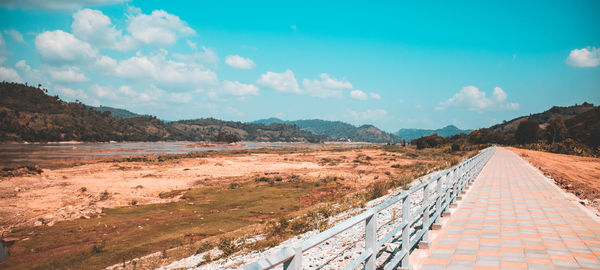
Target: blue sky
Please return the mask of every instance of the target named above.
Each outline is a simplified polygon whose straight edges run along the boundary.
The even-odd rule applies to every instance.
[[[394,1],[299,1],[216,1],[212,2],[92,0],[77,1],[3,0],[0,4],[0,80],[39,83],[65,100],[80,100],[87,104],[119,107],[169,120],[213,117],[229,120],[250,121],[274,116],[289,120],[315,118],[346,121],[356,125],[370,123],[390,132],[402,128],[437,128],[450,124],[463,128],[484,127],[519,116],[542,111],[554,105],[571,105],[585,102],[600,103],[600,1],[469,1],[465,2],[425,1],[406,3]]]

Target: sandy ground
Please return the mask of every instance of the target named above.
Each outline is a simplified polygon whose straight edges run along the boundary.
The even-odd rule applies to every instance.
[[[507,148],[515,152],[556,181],[557,185],[580,198],[584,204],[593,208],[599,213],[600,209],[600,158],[583,157],[570,155],[559,154],[529,150],[509,147]]]
[[[134,201],[138,204],[145,204],[167,202],[178,198],[160,198],[159,193],[207,185],[228,184],[233,181],[251,181],[261,175],[288,175],[295,174],[305,177],[323,178],[329,176],[343,177],[358,187],[368,185],[380,177],[386,177],[386,171],[392,171],[391,164],[411,164],[422,161],[411,159],[401,159],[398,155],[375,149],[356,149],[344,151],[316,151],[305,153],[247,154],[209,157],[203,158],[186,158],[170,160],[162,162],[101,162],[66,168],[54,169],[46,169],[39,175],[5,178],[0,180],[0,226],[2,231],[25,226],[52,225],[58,221],[91,216],[101,213],[102,208],[128,205]],[[355,162],[370,156],[369,161]]]

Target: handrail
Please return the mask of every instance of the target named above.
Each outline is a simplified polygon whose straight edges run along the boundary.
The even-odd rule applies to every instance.
[[[408,190],[406,190],[384,202],[346,220],[306,240],[296,247],[284,247],[274,254],[242,267],[242,269],[255,270],[269,269],[282,264],[284,269],[302,269],[302,253],[320,244],[362,222],[365,221],[365,250],[343,269],[353,269],[363,264],[365,269],[370,270],[375,269],[378,255],[387,242],[401,243],[393,252],[386,265],[379,265],[389,270],[399,265],[404,268],[410,265],[409,259],[410,251],[418,242],[429,242],[428,233],[432,225],[439,224],[442,214],[449,211],[450,205],[455,202],[460,193],[477,175],[495,151],[495,144],[481,151],[476,155],[446,170]],[[382,211],[402,200],[402,218],[399,225],[393,228],[377,241],[377,215]],[[411,195],[423,189],[422,205],[416,211],[414,216],[411,216]],[[429,194],[430,188],[435,183],[433,194]],[[417,232],[417,225],[420,221],[422,224],[421,229]],[[401,236],[395,237],[401,231]],[[410,235],[414,235],[412,241]]]

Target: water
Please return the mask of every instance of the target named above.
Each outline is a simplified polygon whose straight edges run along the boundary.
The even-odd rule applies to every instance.
[[[0,241],[0,261],[1,261],[9,257],[9,255],[8,246],[5,246],[4,242]]]
[[[272,149],[291,148],[306,148],[315,149],[321,147],[355,147],[365,145],[365,143],[335,143],[321,144],[299,143],[273,142],[242,142],[234,144],[215,144],[180,141],[175,142],[124,142],[102,143],[49,143],[41,144],[37,143],[15,144],[0,144],[0,165],[3,167],[12,167],[26,165],[38,165],[42,167],[51,167],[55,166],[62,161],[70,160],[75,161],[99,159],[110,157],[127,157],[139,155],[166,154],[183,154],[193,152],[268,148]]]

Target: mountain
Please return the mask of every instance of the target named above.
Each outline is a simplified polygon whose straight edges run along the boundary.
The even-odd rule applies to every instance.
[[[249,141],[274,141],[297,142],[301,141],[314,142],[319,142],[327,140],[327,136],[319,135],[299,129],[295,126],[283,123],[273,123],[268,125],[252,123],[245,123],[230,121],[224,121],[212,118],[188,120],[182,120],[169,123],[173,130],[187,135],[196,140],[209,140],[216,137],[220,133],[225,133],[233,135],[242,140]]]
[[[101,105],[97,107],[91,106],[86,106],[94,110],[98,111],[102,113],[106,112],[110,112],[110,115],[116,118],[130,118],[134,117],[143,116],[142,115],[134,113],[130,111],[123,109],[115,108]]]
[[[395,133],[395,135],[408,141],[422,137],[427,136],[434,134],[443,137],[449,137],[454,135],[463,134],[467,134],[472,130],[462,130],[453,125],[449,125],[440,129],[401,129]]]
[[[319,136],[287,124],[266,125],[258,124],[251,124],[213,119],[186,120],[167,123],[153,116],[139,116],[125,110],[103,107],[95,108],[79,103],[61,101],[58,96],[49,96],[45,90],[16,83],[0,82],[0,141],[24,141],[37,142],[60,141],[142,141],[187,140],[193,141],[210,140],[219,140],[234,141],[238,140],[318,142],[327,140],[327,136]],[[113,112],[117,113],[119,117],[114,117]]]
[[[359,127],[340,121],[330,121],[317,119],[303,120],[287,121],[276,118],[269,118],[255,121],[251,123],[269,125],[274,124],[287,124],[296,126],[302,130],[311,132],[320,135],[325,135],[336,141],[345,141],[349,139],[354,141],[382,143],[389,142],[400,142],[401,139],[392,134],[383,131],[371,125],[364,125]]]
[[[517,130],[518,125],[522,122],[528,120],[532,120],[536,122],[544,128],[550,118],[554,116],[561,116],[565,122],[576,116],[586,112],[595,109],[594,105],[586,102],[580,105],[576,104],[572,106],[567,106],[563,107],[559,106],[555,106],[543,112],[534,114],[530,114],[529,116],[524,116],[518,117],[507,122],[506,122],[489,127],[487,131],[496,132],[509,132]]]

